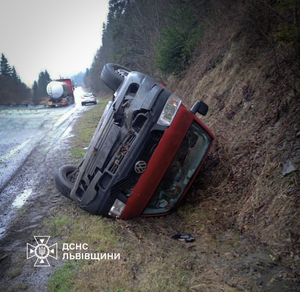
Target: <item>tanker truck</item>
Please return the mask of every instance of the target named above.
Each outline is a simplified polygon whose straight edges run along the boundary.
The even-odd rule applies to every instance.
[[[57,79],[52,81],[47,85],[46,89],[48,96],[48,105],[49,107],[53,107],[62,105],[66,105],[73,104],[74,100],[73,87],[71,79]]]

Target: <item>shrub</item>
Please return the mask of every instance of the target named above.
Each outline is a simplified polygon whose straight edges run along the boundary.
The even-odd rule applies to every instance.
[[[161,34],[161,41],[157,44],[155,60],[157,68],[163,73],[177,75],[189,64],[191,57],[196,45],[201,36],[203,31],[203,27],[196,19],[191,12],[189,8],[183,6],[182,10],[174,9],[170,17],[171,23],[162,29]]]

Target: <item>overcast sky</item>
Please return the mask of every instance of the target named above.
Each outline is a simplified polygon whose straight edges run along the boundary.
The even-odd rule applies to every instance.
[[[40,72],[46,70],[49,72],[51,78],[68,77],[86,69],[90,67],[94,56],[101,43],[102,29],[102,25],[106,20],[108,9],[108,0],[47,0],[2,0],[0,6],[1,13],[0,22],[0,53],[4,53],[10,65],[15,67],[22,81],[31,86],[34,80],[37,80]]]

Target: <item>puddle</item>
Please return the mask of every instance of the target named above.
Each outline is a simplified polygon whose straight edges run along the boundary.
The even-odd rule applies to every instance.
[[[29,196],[31,195],[32,191],[32,189],[29,189],[25,190],[22,194],[18,195],[12,204],[12,206],[16,207],[17,208],[21,208],[24,204]]]
[[[72,129],[73,130],[72,126],[69,126],[62,136],[62,138],[69,138],[74,137],[74,134],[71,134]]]
[[[0,209],[0,239],[4,236],[7,230],[10,221],[15,217],[16,213],[17,210],[21,208],[32,193],[34,191],[30,188],[26,189],[20,194],[16,197],[12,203],[6,201],[6,204],[2,205]],[[12,188],[10,191],[12,193],[16,193],[16,190]]]

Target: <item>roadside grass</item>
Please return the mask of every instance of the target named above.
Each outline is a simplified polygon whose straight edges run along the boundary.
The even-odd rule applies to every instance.
[[[104,98],[98,99],[98,103],[82,115],[80,123],[76,123],[73,129],[76,137],[73,141],[73,146],[71,149],[71,154],[73,158],[77,161],[81,160],[84,156],[95,131],[96,128],[104,110],[106,105],[108,102],[108,97]]]
[[[98,216],[92,215],[80,209],[78,205],[66,199],[65,203],[58,209],[58,215],[47,222],[46,225],[49,229],[51,237],[60,237],[62,242],[66,242],[70,243],[74,242],[79,243],[87,243],[89,246],[89,252],[103,252],[109,247],[117,244],[118,238],[115,234],[114,229],[114,221]]]
[[[22,270],[20,267],[17,267],[12,269],[8,272],[8,276],[12,279],[20,275]]]
[[[13,292],[24,291],[28,289],[29,285],[28,283],[20,283],[20,284],[13,286],[10,290],[10,292]]]
[[[69,243],[88,244],[88,250],[69,250],[70,254],[81,253],[95,253],[120,254],[120,259],[116,260],[109,259],[95,260],[74,260],[68,261],[54,272],[48,283],[48,291],[104,291],[108,292],[125,291],[141,292],[152,291],[202,291],[237,291],[220,278],[221,272],[214,273],[214,271],[224,271],[238,283],[243,283],[239,278],[235,276],[228,266],[229,262],[236,261],[233,249],[240,248],[234,243],[236,240],[235,235],[231,234],[227,241],[226,235],[221,241],[208,232],[206,227],[199,228],[194,226],[195,218],[191,218],[191,212],[180,210],[180,217],[177,213],[161,218],[139,218],[128,221],[110,219],[92,215],[82,210],[75,204],[66,200],[56,212],[56,218],[52,218],[47,224],[51,235],[60,239],[61,243]],[[172,235],[179,231],[187,231],[196,237],[196,241],[191,243],[182,242],[172,239]],[[209,215],[204,212],[199,217],[205,221]]]
[[[58,268],[54,273],[48,283],[48,287],[49,291],[58,291],[56,292],[70,291],[70,289],[72,285],[72,280],[76,271],[79,267],[79,263],[75,261],[67,261],[64,265]]]
[[[187,291],[192,284],[198,282],[193,276],[196,266],[193,262],[194,254],[187,249],[193,245],[172,240],[171,236],[182,223],[179,217],[172,215],[167,218],[159,218],[137,219],[129,222],[105,218],[98,216],[92,215],[82,210],[76,205],[66,199],[65,203],[60,206],[56,213],[56,217],[49,220],[47,224],[51,237],[61,238],[59,244],[68,243],[88,244],[88,250],[68,251],[74,255],[78,252],[116,254],[120,254],[120,260],[90,260],[68,261],[55,271],[48,283],[48,291],[97,291],[100,287],[105,291],[161,291],[161,287],[165,287],[163,291]]]

